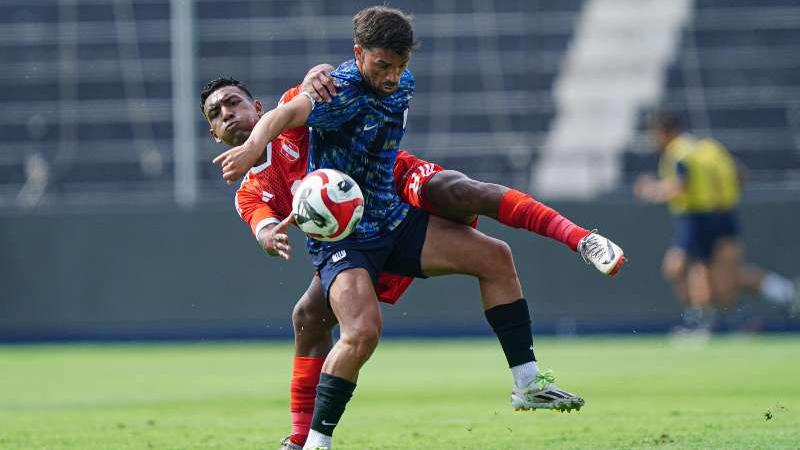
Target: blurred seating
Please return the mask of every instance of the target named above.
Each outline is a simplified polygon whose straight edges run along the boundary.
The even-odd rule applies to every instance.
[[[95,0],[7,0],[0,5],[0,56],[5,64],[0,76],[6,89],[0,90],[0,130],[5,138],[0,146],[0,206],[14,206],[14,194],[24,182],[26,160],[40,159],[50,166],[46,195],[51,204],[85,200],[113,202],[122,197],[147,202],[172,196],[172,136],[170,16],[169,0],[106,2]],[[411,64],[419,83],[403,146],[421,155],[485,179],[526,184],[532,158],[553,117],[551,87],[583,0],[462,2],[412,0],[393,2],[394,6],[413,12],[422,46]],[[196,3],[198,65],[197,70],[198,93],[203,83],[222,74],[239,78],[270,106],[285,89],[298,82],[309,67],[320,62],[338,63],[352,56],[352,12],[375,2],[275,1],[231,1],[222,3],[202,0]],[[207,161],[223,148],[207,139],[206,128],[198,109],[198,162],[200,201],[228,201],[230,192]]]

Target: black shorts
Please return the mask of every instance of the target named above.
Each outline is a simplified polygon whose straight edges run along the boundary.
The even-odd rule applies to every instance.
[[[735,210],[715,213],[697,213],[687,214],[675,217],[676,233],[672,244],[683,249],[690,258],[702,261],[710,261],[715,245],[720,239],[735,237],[739,234],[738,218]]]
[[[322,282],[324,295],[327,301],[330,287],[340,272],[350,269],[362,268],[368,271],[375,285],[380,271],[420,278],[426,278],[421,269],[421,255],[425,240],[430,214],[415,208],[410,208],[406,218],[393,230],[385,235],[367,242],[356,242],[346,239],[338,242],[326,243],[325,248],[311,255],[312,261],[319,273]]]

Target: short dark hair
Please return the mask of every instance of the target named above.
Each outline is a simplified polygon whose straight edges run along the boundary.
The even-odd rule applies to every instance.
[[[219,78],[209,81],[202,90],[200,95],[201,103],[201,110],[205,115],[204,104],[208,97],[215,91],[226,86],[235,86],[244,92],[250,100],[255,99],[245,85],[239,80],[229,77],[219,77]]]
[[[649,123],[652,128],[669,132],[679,132],[683,129],[683,124],[676,114],[667,110],[658,110],[653,113],[650,118]]]
[[[419,45],[414,39],[413,31],[411,23],[412,16],[397,9],[386,6],[373,6],[360,10],[353,18],[353,29],[354,43],[368,49],[382,48],[391,50],[400,55],[407,55]]]

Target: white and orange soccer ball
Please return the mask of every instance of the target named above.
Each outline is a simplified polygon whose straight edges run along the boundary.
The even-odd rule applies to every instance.
[[[306,175],[297,188],[293,197],[292,206],[292,213],[298,226],[305,234],[314,239],[322,241],[339,241],[351,234],[362,217],[364,209],[364,200],[362,192],[358,185],[350,176],[337,170],[331,169],[319,169]]]

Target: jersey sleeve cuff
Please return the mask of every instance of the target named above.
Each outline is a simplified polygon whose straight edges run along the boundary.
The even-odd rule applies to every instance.
[[[258,222],[254,229],[254,233],[257,238],[261,230],[267,226],[273,224],[277,224],[281,222],[276,218],[274,217],[267,217]]]

